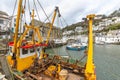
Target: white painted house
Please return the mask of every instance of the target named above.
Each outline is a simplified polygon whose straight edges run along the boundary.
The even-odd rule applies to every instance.
[[[74,33],[74,31],[72,30],[68,30],[70,31],[65,31],[64,30],[63,35],[68,35],[72,33]]]
[[[106,43],[109,44],[113,44],[120,43],[120,30],[113,30],[111,31],[110,31],[106,34],[108,35],[96,36],[95,39],[95,43],[100,44]]]
[[[112,17],[113,22],[115,23],[119,23],[120,21],[120,17]]]
[[[103,15],[99,14],[101,15],[96,15],[94,19],[102,19]]]
[[[6,12],[0,11],[0,30],[5,30],[6,32],[7,28],[7,27],[11,26],[9,24],[9,16]]]
[[[75,28],[75,31],[78,32],[83,32],[83,27],[81,26],[79,26]]]
[[[14,17],[11,17],[11,28],[12,32],[15,32],[16,22],[16,16],[12,16]],[[23,24],[24,26],[23,22],[24,24],[23,20],[20,20],[20,24],[19,22],[20,26],[19,24],[19,29],[18,33],[23,33],[24,32],[24,28]]]

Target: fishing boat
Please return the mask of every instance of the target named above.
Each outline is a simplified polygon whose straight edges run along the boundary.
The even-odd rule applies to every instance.
[[[20,37],[18,37],[18,31],[20,20],[23,17],[19,17],[23,14],[25,14],[25,10],[23,6],[23,0],[20,0],[19,0],[16,23],[14,38],[12,42],[9,42],[9,54],[6,55],[7,62],[6,63],[9,67],[5,69],[2,70],[4,71],[8,70],[10,71],[6,73],[6,75],[10,74],[11,75],[7,77],[8,79],[9,80],[77,80],[96,80],[95,67],[93,61],[93,47],[92,28],[92,21],[95,15],[93,14],[87,16],[87,17],[89,20],[89,38],[88,53],[87,58],[86,65],[81,66],[77,60],[75,63],[70,63],[70,59],[64,60],[61,56],[57,55],[51,56],[45,51],[45,47],[48,46],[50,35],[53,25],[56,15],[60,16],[59,8],[57,7],[55,8],[54,13],[50,26],[46,40],[47,41],[43,41],[42,37],[39,31],[39,27],[34,26],[34,8],[30,16],[32,18],[32,22],[29,25],[25,23],[24,25],[26,29]],[[32,39],[33,40],[27,40],[25,37],[25,36],[29,30],[33,30]],[[35,37],[36,35],[38,39],[36,42]],[[26,3],[26,0],[24,0],[25,2],[24,3]],[[33,0],[34,3],[35,0]]]
[[[87,44],[85,43],[75,42],[77,43],[72,43],[67,45],[66,48],[66,49],[76,51],[85,50],[87,48]]]

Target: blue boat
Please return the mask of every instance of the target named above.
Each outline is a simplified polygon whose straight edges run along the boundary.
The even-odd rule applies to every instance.
[[[85,50],[87,48],[87,44],[83,43],[73,43],[66,46],[67,51],[68,50],[71,50],[76,51]]]
[[[66,49],[76,51],[84,50],[88,47],[86,46],[82,46],[79,48],[66,46]]]

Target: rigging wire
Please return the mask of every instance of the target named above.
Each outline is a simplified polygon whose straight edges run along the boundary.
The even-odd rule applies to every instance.
[[[68,51],[67,49],[66,52],[68,55],[68,57],[72,59],[72,57]],[[61,20],[59,20],[61,24],[62,27],[63,25],[61,18],[59,19]],[[59,36],[61,37],[60,33]]]
[[[39,1],[40,0],[37,0],[37,1],[39,5],[43,11],[46,17],[45,21],[48,20],[49,22],[50,24],[51,22],[49,18],[52,14],[49,16],[48,17],[44,9]],[[54,53],[55,53],[55,49],[54,51],[53,46],[50,42],[50,46],[51,46]],[[43,26],[44,22],[43,22],[41,26]]]
[[[15,2],[13,11],[12,16],[13,16],[16,8],[17,0]]]
[[[34,5],[36,12],[38,16],[39,22],[40,20],[41,22],[40,17],[38,13],[37,7],[35,1],[36,0],[33,0]]]
[[[47,19],[48,20],[50,24],[50,19],[49,19],[53,12],[48,16],[47,15],[44,9],[40,3],[39,0],[37,0],[37,1],[39,5],[42,9],[44,13],[47,18],[44,20],[40,26],[41,28],[43,26]],[[39,22],[40,20],[40,19],[36,6],[35,1],[33,0],[34,2],[34,7],[36,8],[37,14],[39,18]],[[44,31],[40,30],[40,31],[46,33]]]
[[[87,55],[86,56],[86,52],[85,50],[84,55],[77,61],[79,62],[84,59]],[[66,21],[63,16],[61,16],[65,24],[68,26],[67,22]],[[70,56],[70,54],[67,49],[66,51],[68,55],[68,57],[69,55],[72,60],[73,59],[72,56]],[[60,22],[63,27],[62,21],[60,18]]]
[[[59,25],[59,16],[57,14],[57,25],[56,30]],[[53,33],[54,37],[56,37],[57,39],[58,34],[58,31],[56,34],[57,34],[56,36],[54,32],[54,35]],[[57,49],[57,53],[60,53],[59,49]],[[54,31],[55,31],[55,30],[54,29]],[[55,40],[56,40],[56,39],[55,39]]]
[[[40,27],[42,27],[44,24],[48,19],[46,18],[42,23]],[[52,16],[53,12],[51,12],[51,14],[47,17],[50,18]],[[47,26],[46,28],[48,28]],[[49,23],[50,23],[50,22],[49,21]],[[50,29],[50,28],[49,27],[49,29]]]
[[[66,20],[65,20],[63,16],[61,16],[67,27],[68,25],[68,24]]]
[[[25,13],[26,7],[26,0],[25,0],[23,10],[24,8],[24,14],[23,12],[24,15],[24,19],[26,24],[26,11]]]
[[[31,13],[30,8],[30,4],[29,0],[28,1],[28,6],[29,14],[30,16],[29,17],[31,22]]]
[[[39,1],[40,0],[37,0],[39,5],[43,11],[49,22],[51,22],[49,19],[49,18],[46,13],[44,9]]]

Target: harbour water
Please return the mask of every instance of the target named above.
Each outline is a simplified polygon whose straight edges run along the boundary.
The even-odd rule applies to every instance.
[[[96,68],[97,80],[120,80],[120,45],[94,45],[94,60]],[[66,46],[62,46],[62,47],[52,49],[54,50],[48,49],[47,52],[50,52],[48,53],[53,54],[53,52],[57,53],[58,55],[67,56],[71,56],[71,58],[79,60],[83,57],[84,53],[84,51],[70,51],[66,50]],[[86,59],[85,59],[83,60],[81,61],[84,62],[85,62]]]

